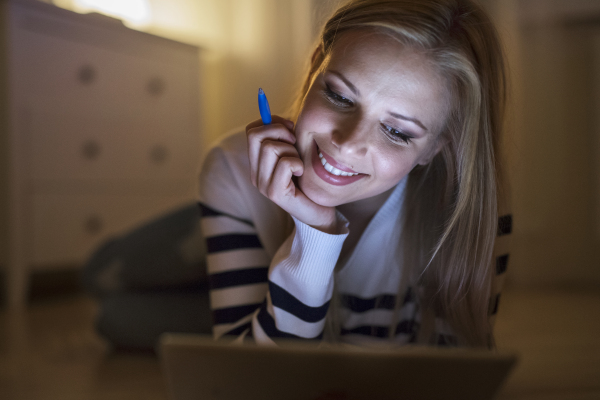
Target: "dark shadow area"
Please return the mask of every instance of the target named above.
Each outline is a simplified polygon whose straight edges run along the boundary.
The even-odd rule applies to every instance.
[[[29,286],[28,303],[44,301],[51,299],[70,297],[81,295],[84,291],[81,282],[81,274],[80,270],[73,267],[55,267],[48,271],[41,271],[33,272],[29,278]],[[6,307],[6,280],[7,282],[6,270],[0,273],[0,307]]]

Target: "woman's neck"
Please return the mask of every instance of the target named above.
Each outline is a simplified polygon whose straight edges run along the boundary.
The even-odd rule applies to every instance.
[[[357,244],[364,231],[373,217],[382,206],[396,187],[393,187],[385,192],[373,197],[337,206],[337,208],[348,220],[350,224],[349,228],[350,232],[343,245],[336,270],[340,269],[345,265]]]
[[[395,188],[395,186],[390,189],[376,196],[337,206],[337,208],[352,224],[352,220],[365,220],[370,221],[371,219],[383,205]]]

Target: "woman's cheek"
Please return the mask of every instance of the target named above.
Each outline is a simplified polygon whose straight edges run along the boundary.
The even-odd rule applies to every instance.
[[[414,163],[414,154],[406,149],[391,148],[387,146],[388,147],[379,152],[378,156],[375,158],[378,162],[377,170],[379,171],[386,181],[398,181],[408,174],[412,168]]]

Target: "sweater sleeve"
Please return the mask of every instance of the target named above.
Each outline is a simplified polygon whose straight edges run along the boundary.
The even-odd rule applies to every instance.
[[[273,344],[275,338],[293,338],[316,339],[321,338],[333,287],[333,270],[339,256],[343,242],[348,233],[347,222],[341,214],[337,213],[339,234],[327,234],[295,220],[295,228],[270,260],[262,245],[248,207],[253,207],[241,194],[222,149],[217,148],[210,152],[201,172],[200,187],[201,230],[207,245],[207,261],[210,289],[210,302],[213,319],[213,335],[215,339],[227,337],[242,340],[252,338],[259,344]]]
[[[264,300],[267,290],[267,277],[269,260],[262,246],[252,223],[211,207],[200,201],[201,217],[201,230],[206,242],[210,305],[213,319],[213,335],[215,339],[227,336],[239,336],[243,337],[248,334],[251,328],[252,315],[261,305]]]
[[[512,215],[507,213],[499,217],[498,226],[498,230],[492,260],[495,273],[492,283],[490,303],[489,308],[490,322],[493,328],[498,310],[502,288],[503,288],[509,259],[509,247],[510,235],[512,232],[512,224],[513,220]]]
[[[274,338],[321,339],[325,324],[325,320],[333,290],[333,273],[344,241],[348,234],[347,221],[338,211],[338,234],[328,234],[315,229],[294,218],[295,227],[292,233],[277,251],[270,265],[268,282],[269,288],[265,301],[252,321],[254,337],[257,343],[272,344]]]
[[[250,332],[252,315],[261,305],[268,289],[267,276],[270,260],[259,239],[247,205],[237,185],[234,174],[223,149],[218,146],[209,152],[202,168],[199,181],[199,205],[201,212],[201,232],[207,248],[207,269],[209,280],[209,296],[213,322],[213,335],[215,339],[226,337],[242,337]]]

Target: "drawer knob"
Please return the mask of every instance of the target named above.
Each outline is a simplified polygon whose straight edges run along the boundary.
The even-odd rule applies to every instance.
[[[162,95],[165,91],[166,87],[166,84],[164,80],[160,77],[153,77],[148,81],[146,89],[151,95],[156,96]]]
[[[100,154],[101,150],[100,146],[96,141],[90,140],[84,143],[82,147],[82,153],[84,158],[88,160],[93,160],[97,158]]]
[[[79,80],[82,84],[86,85],[90,85],[91,84],[95,81],[96,77],[96,71],[93,66],[89,65],[84,65],[79,69],[78,76]]]
[[[150,157],[152,161],[156,164],[162,164],[166,161],[168,156],[168,152],[167,148],[163,145],[156,145],[150,149]]]
[[[90,234],[95,235],[101,232],[103,228],[103,221],[101,217],[97,215],[90,215],[86,220],[84,223],[84,230]]]

